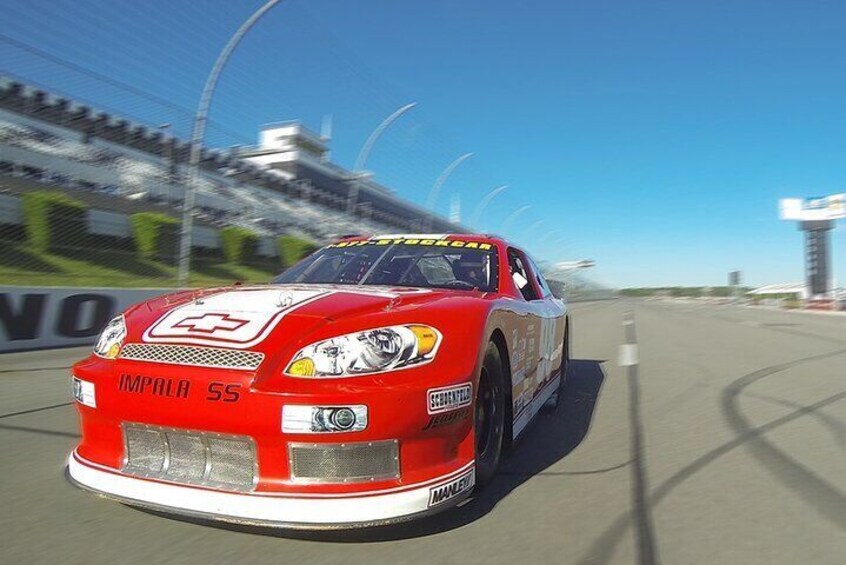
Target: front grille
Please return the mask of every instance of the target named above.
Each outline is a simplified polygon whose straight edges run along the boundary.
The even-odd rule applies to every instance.
[[[264,354],[259,352],[205,347],[130,343],[124,346],[120,353],[120,358],[132,360],[173,364],[249,370],[254,370],[263,362]]]
[[[355,483],[400,478],[399,468],[398,445],[396,439],[387,441],[337,444],[289,443],[289,460],[291,479],[296,482],[317,483]]]
[[[126,474],[224,490],[247,491],[254,489],[257,479],[255,448],[252,438],[243,436],[233,436],[124,423],[125,458],[122,470]]]

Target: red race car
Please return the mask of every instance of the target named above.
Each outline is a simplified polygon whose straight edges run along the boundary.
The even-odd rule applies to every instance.
[[[566,373],[570,339],[567,307],[552,294],[534,262],[523,251],[498,238],[474,235],[390,235],[367,238],[348,238],[325,247],[284,272],[270,284],[177,292],[133,306],[107,324],[90,356],[73,367],[73,391],[81,421],[82,439],[68,459],[68,475],[75,484],[119,501],[167,512],[243,523],[307,528],[363,526],[407,519],[450,508],[493,478],[502,454],[544,404],[554,404]]]

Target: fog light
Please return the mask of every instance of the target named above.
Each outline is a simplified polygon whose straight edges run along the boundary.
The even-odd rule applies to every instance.
[[[341,408],[334,411],[331,416],[331,421],[338,429],[345,430],[351,429],[356,424],[356,416],[354,412],[348,408]]]
[[[75,399],[82,404],[96,409],[96,404],[95,387],[94,383],[82,380],[74,376],[72,379],[72,394]]]
[[[284,405],[282,412],[282,432],[287,433],[315,433],[338,432],[351,432],[364,430],[367,426],[368,415],[367,407],[363,405],[345,406],[330,406]]]

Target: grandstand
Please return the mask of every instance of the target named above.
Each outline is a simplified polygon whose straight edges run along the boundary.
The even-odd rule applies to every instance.
[[[35,277],[25,262],[35,263],[37,259],[14,250],[21,240],[5,237],[25,224],[21,196],[29,191],[68,193],[88,207],[87,231],[116,248],[125,248],[131,237],[130,215],[140,212],[155,212],[179,219],[187,179],[190,145],[156,128],[148,127],[12,80],[0,78],[0,236],[9,247],[0,262],[15,273],[22,271],[41,284],[53,284],[67,275]],[[196,185],[195,216],[191,245],[199,251],[222,251],[220,229],[231,225],[246,228],[259,237],[258,256],[278,260],[277,236],[286,234],[322,244],[343,234],[417,232],[427,227],[432,232],[451,233],[470,231],[399,197],[394,191],[375,182],[369,172],[347,170],[329,160],[329,140],[296,122],[282,122],[261,127],[257,146],[201,150],[200,175]],[[558,293],[581,299],[606,298],[614,294],[579,275],[544,269]],[[355,182],[358,190],[354,215],[349,212],[349,196]],[[67,268],[85,271],[87,267],[81,264]]]
[[[329,161],[327,141],[295,121],[263,127],[258,147],[221,150],[208,148],[202,150],[201,173],[196,190],[196,215],[198,226],[193,245],[215,247],[214,229],[228,225],[242,226],[267,239],[287,232],[322,243],[344,233],[415,231],[430,223],[434,231],[447,232],[463,231],[460,227],[404,200],[360,172],[353,173]],[[0,79],[0,182],[3,192],[12,197],[36,186],[70,191],[101,211],[124,213],[153,209],[174,215],[182,203],[190,145],[161,131],[89,107],[12,80]],[[359,194],[354,214],[347,212],[348,196],[354,183],[358,183]],[[6,210],[3,217],[15,218],[15,211]],[[264,246],[271,254],[273,246]]]

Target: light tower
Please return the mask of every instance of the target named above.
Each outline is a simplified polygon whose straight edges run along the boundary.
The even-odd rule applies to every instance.
[[[830,240],[830,232],[836,220],[846,217],[846,192],[825,197],[818,197],[803,199],[781,199],[780,204],[780,217],[784,220],[799,221],[799,227],[805,234],[805,261],[808,292],[808,307],[836,307],[831,272],[829,244]]]

